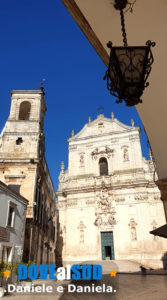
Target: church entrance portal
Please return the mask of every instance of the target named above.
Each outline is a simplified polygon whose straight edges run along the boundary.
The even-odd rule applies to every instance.
[[[113,236],[113,232],[101,232],[101,239],[102,255],[102,259],[105,260],[114,260],[114,251]]]

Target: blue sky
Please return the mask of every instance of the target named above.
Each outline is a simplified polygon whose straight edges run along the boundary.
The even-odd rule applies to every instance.
[[[110,113],[113,111],[116,118],[129,126],[131,118],[133,118],[136,126],[142,126],[141,136],[143,155],[148,159],[148,151],[147,140],[139,117],[135,107],[129,108],[122,104],[115,104],[113,97],[109,95],[109,93],[106,88],[106,83],[103,79],[106,68],[73,19],[60,0],[33,0],[1,0],[0,7],[0,99],[1,103],[0,120],[0,129],[1,131],[9,114],[10,104],[10,90],[39,89],[41,79],[45,78],[45,97],[47,108],[45,120],[46,152],[46,156],[52,179],[56,189],[59,175],[61,161],[64,160],[66,168],[68,160],[68,149],[67,140],[71,135],[72,128],[77,134],[88,121],[90,115],[93,121],[98,115],[98,107],[103,105],[105,117],[110,117]]]

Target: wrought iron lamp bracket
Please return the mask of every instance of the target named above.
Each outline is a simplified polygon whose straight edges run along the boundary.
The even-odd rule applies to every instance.
[[[110,60],[108,69],[104,77],[104,80],[107,80],[107,88],[111,94],[117,98],[116,103],[120,103],[124,100],[127,106],[132,106],[143,102],[140,98],[143,93],[143,91],[149,84],[147,81],[149,75],[151,71],[151,66],[154,61],[152,53],[151,48],[155,46],[155,42],[148,40],[145,47],[113,47],[111,41],[107,43],[107,47],[111,49]],[[135,83],[129,84],[129,85],[123,82],[122,76],[121,78],[119,71],[120,67],[117,63],[126,65],[124,60],[126,56],[129,63],[125,67],[125,72],[131,70],[132,74],[136,71],[139,75],[142,75],[141,81],[135,85]],[[121,48],[124,49],[124,53],[119,55],[122,56],[122,60],[118,57],[116,57],[115,53],[117,48]],[[141,48],[147,48],[146,56],[144,57],[137,51]],[[135,92],[131,95],[126,92],[128,87],[135,88]],[[143,64],[143,74],[141,72],[138,65]],[[130,52],[134,52],[133,57],[128,56]],[[138,59],[138,62],[135,66],[132,62]],[[111,71],[114,75],[114,79],[112,81],[111,75]],[[114,51],[114,56],[113,54]],[[120,74],[123,75],[125,74]]]

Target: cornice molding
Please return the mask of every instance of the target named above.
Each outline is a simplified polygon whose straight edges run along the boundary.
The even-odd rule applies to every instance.
[[[56,193],[57,197],[58,196],[68,197],[66,196],[72,194],[86,193],[95,192],[101,190],[102,186],[103,185],[90,185],[92,186],[70,188],[66,188],[61,190],[58,190]],[[155,184],[148,181],[140,181],[136,182],[136,181],[132,183],[127,183],[109,184],[105,184],[105,187],[110,190],[113,191],[111,190],[129,189],[141,187],[146,187],[148,188],[155,187]]]

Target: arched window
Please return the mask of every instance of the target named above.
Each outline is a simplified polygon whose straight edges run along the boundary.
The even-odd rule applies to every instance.
[[[100,172],[100,176],[108,175],[108,166],[107,159],[103,157],[104,158],[100,158],[99,163]]]
[[[19,120],[29,120],[31,108],[31,106],[30,102],[26,101],[23,101],[20,105],[19,116]]]

